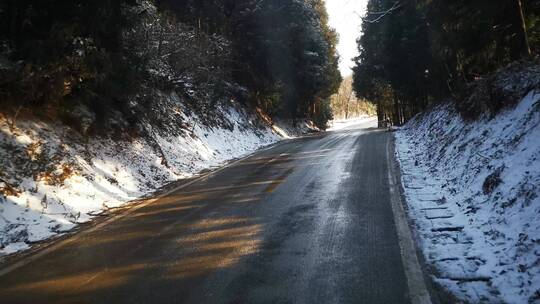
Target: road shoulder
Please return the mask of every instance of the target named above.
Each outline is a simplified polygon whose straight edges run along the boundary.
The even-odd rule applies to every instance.
[[[428,289],[423,269],[420,263],[416,244],[415,244],[409,223],[408,217],[405,211],[404,204],[399,176],[400,172],[395,158],[394,149],[394,139],[392,133],[388,138],[386,146],[388,173],[388,177],[390,197],[394,220],[399,241],[400,251],[408,286],[410,298],[412,304],[432,304],[431,295]]]

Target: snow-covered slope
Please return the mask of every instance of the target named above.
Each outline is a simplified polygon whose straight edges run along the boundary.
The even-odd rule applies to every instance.
[[[245,113],[239,107],[222,108],[223,115],[221,119],[228,127],[204,127],[193,113],[190,117],[180,110],[174,114],[181,127],[170,129],[175,132],[164,132],[154,128],[149,123],[145,128],[151,139],[139,137],[132,139],[116,140],[84,137],[62,124],[19,119],[13,123],[12,118],[0,115],[0,255],[28,248],[32,243],[71,229],[79,223],[88,221],[95,215],[109,208],[115,207],[148,193],[171,181],[191,176],[203,169],[219,165],[227,160],[245,155],[261,147],[278,141],[281,137],[269,126],[260,123],[256,116]],[[169,100],[172,112],[179,103],[173,95]]]
[[[416,117],[396,133],[396,153],[402,169],[402,179],[410,217],[413,219],[426,261],[432,267],[434,279],[462,300],[473,303],[515,303],[540,302],[540,92],[532,91],[514,108],[505,110],[492,119],[483,118],[471,123],[464,122],[451,104],[441,105],[422,115]]]

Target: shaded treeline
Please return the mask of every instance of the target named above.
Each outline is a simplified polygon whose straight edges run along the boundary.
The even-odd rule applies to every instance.
[[[452,97],[459,103],[476,81],[513,62],[531,60],[537,55],[540,48],[540,3],[532,0],[503,0],[499,1],[483,0],[470,1],[466,0],[369,0],[367,12],[363,20],[362,34],[358,41],[359,54],[354,71],[354,87],[359,97],[367,98],[377,104],[379,120],[388,120],[397,125],[401,124],[436,100]],[[468,107],[462,106],[462,114],[466,117],[475,117],[480,114]]]
[[[153,111],[153,98],[156,88],[163,92],[173,91],[202,115],[219,115],[219,102],[234,99],[252,107],[260,107],[269,114],[289,118],[309,117],[323,127],[331,116],[329,96],[338,89],[341,78],[337,69],[336,34],[327,24],[327,14],[322,0],[160,0],[153,1],[133,0],[100,0],[94,1],[72,0],[5,0],[0,3],[0,102],[6,107],[30,109],[36,112],[54,113],[48,116],[63,119],[62,113],[75,111],[82,104],[96,115],[95,128],[103,128],[111,116],[123,115],[128,125],[137,121],[136,113]]]
[[[158,0],[160,7],[170,7],[180,19],[212,33],[224,35],[232,41],[234,51],[232,65],[234,79],[249,89],[249,99],[260,105],[269,113],[293,118],[307,115],[323,126],[331,116],[329,97],[338,89],[341,78],[337,68],[338,60],[336,53],[337,35],[328,25],[328,17],[323,0],[211,0],[207,1],[187,0]]]

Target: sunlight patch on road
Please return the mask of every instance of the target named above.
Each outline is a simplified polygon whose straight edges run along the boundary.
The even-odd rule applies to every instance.
[[[68,295],[75,295],[102,289],[112,288],[124,284],[129,278],[131,273],[149,267],[147,264],[133,264],[125,266],[109,269],[100,269],[67,276],[51,276],[50,278],[38,281],[16,285],[7,291],[16,293],[25,292],[31,292],[37,294],[41,294],[45,297],[50,294],[62,293]]]
[[[262,224],[253,224],[253,218],[229,218],[205,219],[185,227],[194,230],[194,231],[176,241],[183,248],[190,248],[190,252],[187,256],[168,265],[166,277],[170,279],[176,279],[203,275],[225,267],[229,267],[235,264],[243,257],[257,252],[262,240],[258,237],[262,230]]]

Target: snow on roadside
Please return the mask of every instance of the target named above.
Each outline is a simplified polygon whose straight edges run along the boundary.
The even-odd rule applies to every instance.
[[[225,118],[230,124],[230,128],[211,128],[200,125],[196,116],[189,117],[182,113],[182,122],[190,128],[180,135],[162,134],[147,126],[160,149],[153,147],[144,139],[114,141],[110,139],[83,138],[68,127],[58,124],[18,119],[14,125],[0,114],[0,223],[0,256],[26,249],[33,243],[70,230],[78,224],[90,221],[92,217],[109,208],[118,207],[124,203],[147,194],[169,182],[179,179],[189,177],[206,168],[217,166],[228,160],[246,155],[261,147],[274,143],[282,138],[268,126],[254,122],[258,119],[232,107],[223,110]]]
[[[530,92],[515,108],[504,111],[491,120],[485,118],[470,123],[464,122],[451,104],[440,105],[427,113],[416,117],[396,132],[396,154],[402,170],[402,181],[408,206],[408,212],[414,223],[426,261],[434,270],[435,280],[463,301],[474,303],[482,302],[499,303],[540,303],[540,93]]]
[[[272,125],[272,129],[275,133],[284,138],[293,138],[304,135],[310,133],[318,132],[321,130],[317,127],[316,127],[312,121],[306,119],[302,119],[295,121],[287,119],[276,119],[274,125]]]
[[[327,128],[327,131],[335,131],[345,129],[350,127],[356,125],[376,120],[376,117],[364,115],[365,116],[356,117],[347,119],[343,119],[335,120],[329,122],[329,128]]]

